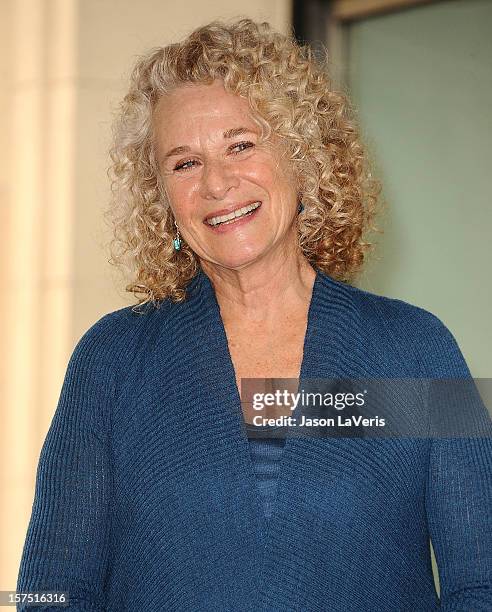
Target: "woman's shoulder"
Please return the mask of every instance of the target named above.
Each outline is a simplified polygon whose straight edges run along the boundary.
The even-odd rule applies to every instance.
[[[377,321],[391,323],[398,326],[402,324],[421,329],[423,325],[428,330],[434,330],[441,333],[447,327],[437,314],[417,304],[393,297],[378,294],[352,286],[350,286],[350,290],[354,299],[363,314],[370,318],[376,319]]]
[[[324,274],[328,282],[339,291],[345,293],[345,297],[349,299],[357,312],[368,323],[372,321],[376,324],[392,324],[398,326],[402,325],[420,328],[424,327],[429,330],[440,332],[447,328],[441,319],[434,313],[418,305],[401,299],[378,294],[332,278]]]
[[[367,337],[380,346],[386,343],[389,349],[390,345],[409,355],[414,355],[421,364],[421,372],[431,376],[438,374],[445,376],[468,376],[469,371],[454,334],[437,314],[423,307],[401,299],[382,295],[350,285],[334,281],[338,284],[343,284],[357,313],[360,326],[364,329]]]
[[[165,301],[159,307],[148,305],[138,308],[134,306],[128,306],[111,311],[103,315],[88,327],[76,344],[70,360],[90,362],[95,367],[109,367],[113,369],[118,365],[123,367],[136,357],[141,350],[148,350],[157,336],[161,333],[159,321],[163,321],[161,315],[168,305]]]

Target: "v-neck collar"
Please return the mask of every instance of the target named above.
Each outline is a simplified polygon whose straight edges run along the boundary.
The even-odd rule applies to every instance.
[[[210,444],[220,448],[220,471],[237,480],[237,511],[245,513],[252,530],[245,537],[252,537],[263,551],[279,546],[282,531],[276,531],[280,524],[289,520],[290,512],[289,500],[291,487],[295,485],[297,467],[316,442],[305,437],[293,435],[288,430],[280,459],[275,498],[272,515],[268,521],[264,517],[262,502],[256,479],[236,377],[225,330],[214,288],[208,277],[201,269],[188,285],[187,327],[194,336],[195,381],[199,388],[195,391],[204,422],[209,423]],[[357,311],[348,286],[315,269],[316,274],[309,307],[300,374],[299,391],[303,386],[303,380],[322,378],[339,378],[364,375]],[[271,556],[262,554],[258,577],[263,583],[269,571],[275,571],[273,567],[267,568],[264,564],[272,563]],[[352,353],[347,357],[346,342]]]
[[[240,452],[246,465],[245,471],[256,511],[263,516],[262,501],[258,491],[253,461],[251,455],[247,433],[247,427],[242,409],[239,390],[237,386],[234,366],[228,344],[227,337],[215,291],[209,278],[201,269],[198,281],[200,287],[203,292],[210,300],[213,314],[220,338],[221,352],[225,363],[224,380],[231,398],[233,418],[236,422],[240,439]],[[303,346],[303,352],[300,373],[300,380],[306,377],[309,361],[308,346],[314,333],[313,326],[313,315],[316,311],[316,306],[321,278],[320,270],[316,270],[308,311],[306,331]],[[282,476],[284,457],[287,453],[287,461],[289,457],[288,452],[292,443],[292,439],[288,431],[279,464],[279,471],[278,482],[282,481]]]

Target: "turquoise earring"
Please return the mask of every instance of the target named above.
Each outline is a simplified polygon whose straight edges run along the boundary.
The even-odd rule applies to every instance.
[[[300,202],[298,208],[298,213],[302,213],[304,209],[304,206],[302,202]]]
[[[174,222],[177,232],[176,236],[173,240],[174,249],[177,251],[179,251],[181,247],[181,241],[179,231],[177,224],[175,219]]]

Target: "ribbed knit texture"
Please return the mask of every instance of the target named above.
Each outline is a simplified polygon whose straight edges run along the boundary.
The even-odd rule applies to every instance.
[[[56,411],[40,454],[33,505],[17,583],[17,591],[66,590],[71,598],[70,610],[121,612],[433,612],[490,612],[492,608],[492,441],[490,437],[453,439],[313,437],[287,436],[278,465],[271,519],[266,520],[245,428],[233,365],[213,285],[202,271],[191,281],[188,300],[177,305],[166,300],[158,310],[147,304],[140,315],[128,307],[105,315],[84,334],[71,355]],[[470,373],[452,334],[436,316],[415,306],[353,288],[317,271],[309,312],[300,378],[470,378]],[[436,595],[431,567],[429,536],[433,543],[440,574],[441,602]]]
[[[277,486],[277,482],[280,470],[280,461],[285,441],[285,437],[266,437],[260,438],[249,434],[257,429],[268,432],[268,428],[258,427],[246,424],[246,430],[248,434],[249,444],[258,491],[261,496],[265,518],[269,519],[272,515]],[[274,428],[278,431],[279,428]]]

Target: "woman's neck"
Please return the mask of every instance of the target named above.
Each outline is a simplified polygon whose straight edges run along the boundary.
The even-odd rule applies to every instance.
[[[229,270],[204,262],[202,266],[213,285],[224,323],[230,320],[257,323],[274,324],[282,313],[286,314],[305,309],[310,303],[316,272],[305,257],[303,256],[293,260],[269,263],[258,262],[240,270]]]

